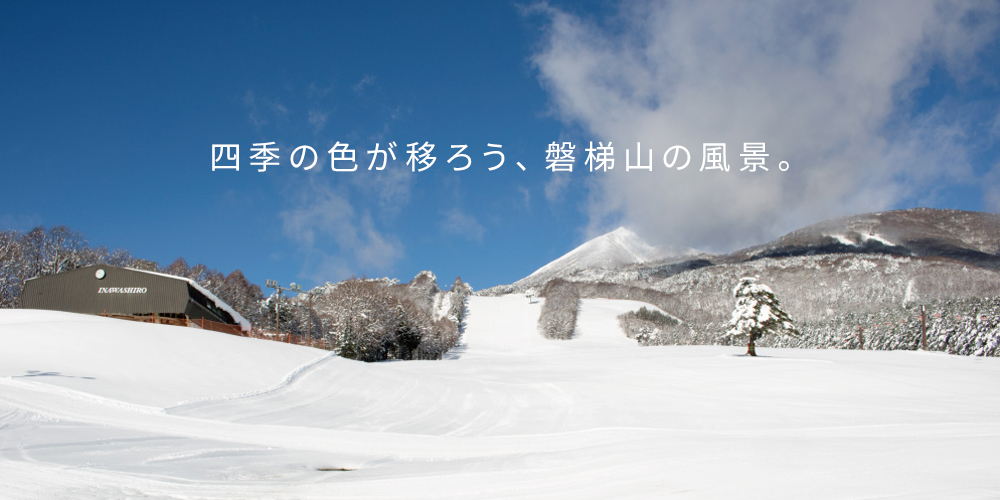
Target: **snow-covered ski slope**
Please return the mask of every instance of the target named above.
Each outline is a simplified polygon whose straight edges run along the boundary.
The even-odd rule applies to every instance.
[[[451,498],[806,498],[979,499],[1000,498],[1000,360],[918,352],[823,351],[760,349],[756,360],[740,356],[741,347],[638,347],[619,332],[615,315],[641,306],[637,302],[584,300],[574,340],[546,341],[534,330],[542,303],[519,296],[470,298],[464,344],[445,360],[366,364],[325,355],[324,351],[203,331],[44,311],[0,311],[0,498],[77,499],[134,498],[174,499]]]

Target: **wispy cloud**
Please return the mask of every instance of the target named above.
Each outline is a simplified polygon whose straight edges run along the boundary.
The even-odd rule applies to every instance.
[[[555,203],[559,202],[563,194],[570,183],[571,179],[570,173],[566,172],[552,172],[550,179],[544,184],[544,193],[546,200],[551,203]]]
[[[314,82],[311,82],[306,89],[306,97],[309,99],[320,99],[324,98],[333,92],[334,88],[332,85],[326,86],[320,85]]]
[[[285,235],[302,245],[302,250],[313,263],[312,269],[303,270],[308,277],[318,281],[343,279],[357,272],[382,272],[390,270],[404,255],[403,246],[396,238],[380,230],[367,210],[358,212],[345,193],[323,184],[310,185],[299,197],[302,201],[279,214]],[[337,275],[332,276],[320,274],[338,268]]]
[[[349,183],[373,205],[377,206],[379,214],[386,218],[393,218],[409,204],[416,177],[405,164],[401,158],[395,161],[388,160],[385,169],[381,171],[372,170],[350,177]],[[361,170],[367,169],[370,163],[365,151],[365,159],[358,164]],[[374,167],[377,168],[380,164],[380,159]],[[384,143],[380,148],[385,149]],[[399,154],[397,150],[397,159]]]
[[[325,125],[327,121],[329,114],[322,112],[318,110],[309,110],[308,115],[308,121],[314,128],[315,132],[319,132]]]
[[[252,90],[248,90],[243,94],[242,102],[248,113],[248,119],[252,125],[258,129],[269,123],[269,119],[282,119],[287,118],[289,112],[287,107],[276,99],[264,98],[259,98]]]
[[[485,228],[477,221],[475,217],[456,207],[445,212],[440,225],[442,232],[447,234],[460,236],[471,241],[481,242],[485,233]]]
[[[518,191],[523,198],[524,208],[526,211],[530,211],[531,192],[527,187],[521,186],[517,186]]]
[[[43,220],[41,216],[37,214],[2,214],[0,217],[0,230],[4,230],[27,231],[42,224]]]
[[[619,169],[590,179],[589,226],[594,233],[622,219],[654,241],[723,250],[759,241],[821,218],[889,207],[902,200],[919,199],[937,186],[976,180],[963,151],[974,126],[944,109],[933,109],[913,118],[907,93],[925,83],[930,67],[941,64],[959,81],[976,73],[976,53],[997,34],[997,3],[907,2],[729,2],[625,3],[615,23],[607,26],[542,4],[534,8],[549,20],[545,42],[533,59],[543,85],[551,95],[554,114],[569,126],[582,126],[594,141],[614,141],[617,162],[624,162],[625,148],[654,148],[654,172]],[[732,172],[700,171],[702,143],[725,141]],[[770,172],[739,172],[743,142],[766,142]],[[689,148],[693,164],[681,172],[662,167],[662,152],[675,144]],[[565,188],[554,177],[545,190],[550,200]],[[786,173],[775,168],[782,159],[791,165]]]
[[[366,88],[371,86],[375,84],[378,79],[374,76],[369,74],[365,74],[359,81],[352,86],[355,93],[362,93]]]
[[[983,179],[984,197],[989,210],[1000,213],[1000,162],[994,164],[991,170]]]

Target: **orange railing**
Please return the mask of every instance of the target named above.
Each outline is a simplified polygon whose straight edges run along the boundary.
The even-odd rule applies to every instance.
[[[253,329],[245,332],[240,326],[203,319],[194,319],[167,317],[154,314],[148,316],[144,315],[132,315],[112,314],[104,312],[99,316],[149,323],[189,327],[198,327],[204,329],[238,336],[293,344],[328,350],[329,347],[325,339],[314,339],[295,334],[258,329]]]
[[[254,329],[248,334],[243,335],[248,337],[300,345],[328,350],[329,347],[324,339],[315,339],[295,334],[271,331],[262,329]]]

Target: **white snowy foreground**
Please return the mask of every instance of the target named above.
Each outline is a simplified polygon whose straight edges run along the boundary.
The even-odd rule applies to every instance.
[[[524,498],[997,499],[1000,495],[1000,360],[917,352],[759,349],[757,359],[742,357],[742,347],[639,347],[621,334],[614,316],[642,304],[624,301],[584,300],[575,339],[549,342],[535,332],[540,303],[529,304],[523,296],[471,298],[464,344],[445,360],[367,364],[329,356],[324,351],[197,330],[46,311],[0,310],[0,499],[139,499]]]

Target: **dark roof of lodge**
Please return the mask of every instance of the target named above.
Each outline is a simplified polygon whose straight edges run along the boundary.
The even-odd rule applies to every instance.
[[[29,308],[63,310],[82,313],[97,314],[104,312],[115,314],[134,314],[165,313],[182,314],[195,319],[202,318],[239,325],[245,330],[250,330],[250,323],[230,306],[193,280],[187,278],[149,271],[105,265],[92,265],[53,275],[35,278],[26,281],[21,298],[22,307]]]

